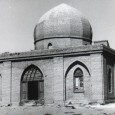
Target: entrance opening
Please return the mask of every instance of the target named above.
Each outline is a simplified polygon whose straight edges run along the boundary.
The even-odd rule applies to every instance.
[[[28,100],[38,100],[38,81],[29,81],[28,84]]]
[[[39,103],[44,103],[44,82],[43,75],[40,69],[37,67],[33,65],[32,65],[27,68],[25,70],[22,75],[21,82],[21,102],[23,102],[21,103],[30,101],[34,100],[38,102]]]

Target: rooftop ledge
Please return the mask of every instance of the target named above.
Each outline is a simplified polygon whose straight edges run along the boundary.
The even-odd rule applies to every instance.
[[[0,61],[11,60],[16,60],[25,59],[36,58],[51,57],[64,55],[63,56],[73,55],[84,54],[89,54],[106,51],[113,54],[114,56],[115,54],[115,50],[114,50],[103,45],[86,45],[88,46],[82,45],[84,46],[74,47],[65,48],[61,49],[62,48],[58,49],[52,49],[48,50],[50,49],[42,50],[36,50],[25,52],[9,53],[4,53],[0,54]]]

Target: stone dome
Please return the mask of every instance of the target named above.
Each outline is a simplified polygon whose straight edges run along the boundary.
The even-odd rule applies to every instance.
[[[92,41],[92,30],[89,21],[76,9],[66,4],[62,4],[55,7],[44,14],[40,19],[35,28],[34,33],[34,40],[35,44],[40,41],[42,40],[49,39],[59,38],[63,39],[66,38],[83,39],[91,43]]]

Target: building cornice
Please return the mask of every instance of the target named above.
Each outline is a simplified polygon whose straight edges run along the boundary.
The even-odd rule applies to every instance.
[[[35,50],[26,52],[14,53],[4,53],[0,55],[0,61],[11,61],[9,60],[13,61],[14,59],[14,61],[18,60],[16,61],[21,60],[28,60],[37,59],[50,58],[58,56],[66,56],[64,57],[68,56],[81,55],[85,55],[97,53],[102,53],[104,49],[106,50],[110,50],[110,47],[109,49],[105,47],[102,45],[87,45],[87,46],[71,47],[70,48],[58,49],[42,50]],[[115,55],[115,51],[113,51],[114,53]]]

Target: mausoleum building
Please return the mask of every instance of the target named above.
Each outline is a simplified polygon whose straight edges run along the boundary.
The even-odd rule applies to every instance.
[[[41,17],[34,30],[34,41],[35,49],[31,51],[26,52],[14,53],[6,53],[0,54],[0,101],[1,105],[21,105],[29,103],[35,103],[43,105],[53,104],[60,105],[65,105],[69,103],[77,104],[78,103],[83,103],[87,104],[92,103],[98,103],[102,104],[103,103],[114,102],[115,98],[115,50],[111,49],[109,45],[108,41],[96,41],[92,42],[92,28],[88,20],[76,9],[70,6],[65,4],[60,4],[62,5],[57,6],[50,10]]]

